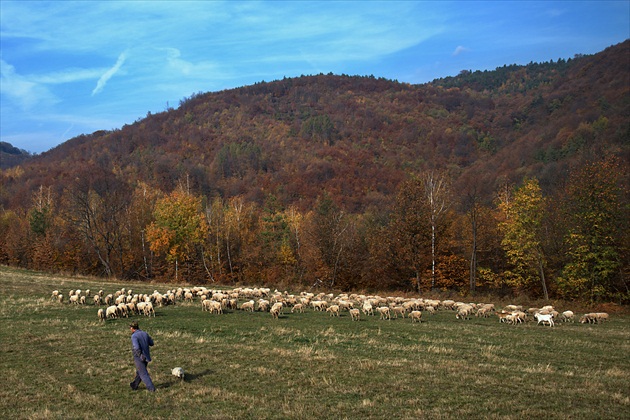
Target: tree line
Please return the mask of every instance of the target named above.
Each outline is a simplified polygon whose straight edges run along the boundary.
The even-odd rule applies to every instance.
[[[344,211],[331,194],[323,191],[308,211],[285,205],[271,192],[260,205],[241,196],[205,196],[191,188],[187,179],[180,180],[176,188],[166,192],[143,182],[127,183],[121,173],[94,165],[59,191],[41,185],[32,196],[30,208],[3,211],[0,216],[0,263],[31,269],[125,279],[224,284],[261,284],[279,287],[317,287],[342,290],[407,291],[449,290],[472,295],[478,292],[524,294],[534,297],[630,302],[628,280],[630,204],[626,168],[618,158],[606,157],[573,169],[564,186],[546,197],[536,177],[524,178],[520,184],[503,183],[490,204],[473,187],[456,191],[448,171],[434,169],[410,175],[399,185],[388,206],[372,206],[357,214]]]

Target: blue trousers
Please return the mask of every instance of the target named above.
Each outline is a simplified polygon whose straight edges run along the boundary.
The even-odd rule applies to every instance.
[[[136,368],[136,375],[132,383],[130,384],[133,389],[137,389],[141,381],[144,383],[148,391],[155,391],[155,387],[148,373],[147,368],[148,362],[144,361],[137,357],[134,357],[134,361]]]

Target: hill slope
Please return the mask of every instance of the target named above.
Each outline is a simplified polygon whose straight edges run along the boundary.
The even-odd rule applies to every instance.
[[[456,77],[437,80],[430,84],[410,85],[382,79],[328,75],[303,76],[213,93],[196,94],[182,101],[178,109],[152,115],[120,129],[77,137],[23,164],[18,178],[4,173],[2,203],[6,208],[25,205],[25,199],[38,185],[58,185],[96,166],[117,173],[130,183],[140,179],[168,192],[183,179],[204,195],[241,196],[259,202],[271,191],[284,203],[307,208],[324,189],[349,211],[356,212],[387,201],[406,174],[432,168],[448,168],[460,190],[476,187],[488,200],[501,182],[518,181],[525,176],[538,176],[544,189],[554,189],[569,165],[593,154],[614,153],[627,158],[630,114],[629,75],[630,40],[595,55],[526,66],[505,66],[491,72],[464,72]]]

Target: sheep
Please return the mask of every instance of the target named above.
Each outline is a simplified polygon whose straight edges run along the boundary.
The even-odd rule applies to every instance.
[[[550,327],[554,327],[553,315],[551,314],[545,314],[537,313],[533,316],[538,320],[537,325],[541,323],[542,322],[543,324],[548,323]]]
[[[362,311],[364,314],[365,315],[373,315],[373,308],[372,304],[368,301],[365,301],[362,306]]]
[[[60,294],[57,297],[58,303],[61,303],[59,304],[63,303],[64,295]]]
[[[587,313],[581,317],[579,322],[582,323],[595,323],[599,324],[600,323],[608,320],[609,316],[607,313]]]
[[[391,316],[390,309],[389,307],[377,307],[376,309],[380,314],[380,319],[386,319],[391,320]]]
[[[457,310],[456,319],[470,319],[470,316],[473,310],[472,306],[467,304],[464,304],[459,306]]]
[[[575,316],[573,312],[569,310],[562,312],[560,320],[561,319],[564,322],[574,322],[575,318]]]
[[[304,312],[303,308],[304,308],[303,304],[299,303],[295,305],[294,305],[291,310],[291,313],[297,312],[302,313]]]
[[[105,322],[106,318],[106,313],[104,309],[103,308],[99,308],[101,309],[98,309],[97,314],[99,320]]]
[[[75,294],[71,295],[70,295],[69,299],[69,303],[74,304],[79,304],[79,296]]]
[[[151,316],[151,313],[155,318],[155,313],[153,305],[151,302],[145,302],[143,312],[145,316]]]
[[[353,308],[349,310],[349,312],[351,316],[352,321],[359,321],[360,317],[360,310],[358,309]]]
[[[97,294],[98,295],[94,295],[93,299],[94,301],[94,305],[96,306],[100,306],[102,304],[102,300],[101,296]]]
[[[51,295],[51,300],[56,300],[60,294],[58,290],[54,290]]]
[[[335,316],[339,317],[340,307],[337,305],[330,305],[325,311],[330,313],[330,316]]]
[[[411,318],[412,323],[417,322],[421,323],[422,322],[421,317],[422,319],[422,312],[417,310],[415,310],[411,312],[410,311],[409,318]]]
[[[509,317],[513,314],[510,312],[502,311],[500,312],[496,312],[497,317],[498,315],[499,321],[500,323],[507,322],[509,321]]]
[[[80,296],[79,303],[79,304],[84,305],[86,302],[86,296]]]
[[[177,377],[182,381],[186,380],[185,379],[185,373],[183,369],[184,368],[178,367],[174,367],[171,372],[173,376]]]
[[[274,319],[278,319],[280,314],[282,310],[283,304],[282,302],[277,302],[271,307],[270,312],[271,314]]]
[[[401,318],[405,318],[406,310],[404,307],[400,306],[393,306],[395,307],[391,308],[392,312],[393,312],[396,319],[397,319],[399,314],[403,317]]]
[[[253,312],[254,311],[254,307],[255,301],[253,300],[249,300],[251,301],[245,302],[242,304],[240,309],[245,311],[249,311]]]
[[[117,306],[113,305],[112,306],[108,306],[106,309],[106,317],[107,319],[114,318],[118,318],[118,310]]]
[[[270,302],[267,300],[263,299],[259,299],[258,302],[258,310],[262,312],[267,312],[269,309]]]

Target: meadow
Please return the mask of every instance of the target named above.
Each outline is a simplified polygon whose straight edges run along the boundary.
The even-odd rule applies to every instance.
[[[454,311],[440,311],[432,316],[424,313],[421,325],[405,319],[380,320],[378,316],[363,316],[355,323],[345,311],[339,319],[324,312],[285,313],[275,320],[268,313],[228,310],[222,315],[203,313],[199,302],[157,308],[154,319],[141,316],[99,322],[95,305],[61,304],[50,299],[51,290],[88,289],[112,293],[124,286],[140,293],[164,292],[174,285],[106,281],[94,278],[66,277],[0,267],[0,412],[1,418],[32,419],[114,418],[297,419],[324,418],[347,419],[497,418],[506,419],[540,418],[559,419],[630,419],[630,315],[613,313],[609,322],[601,324],[558,323],[555,328],[539,326],[532,322],[515,326],[499,323],[497,317],[456,320]],[[156,394],[128,388],[134,374],[128,323],[134,319],[155,339],[149,371],[157,388]],[[178,365],[186,370],[184,382],[172,376],[170,370]]]

